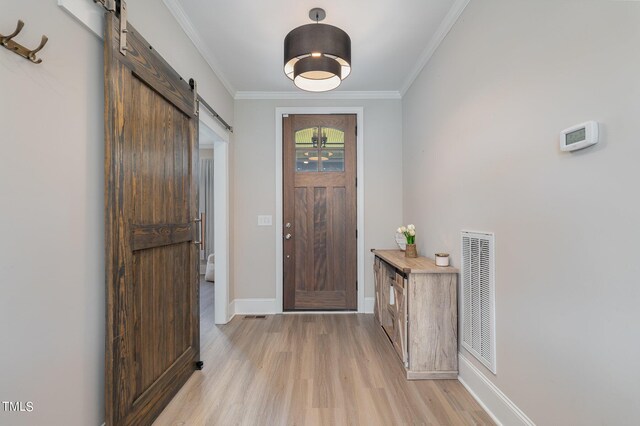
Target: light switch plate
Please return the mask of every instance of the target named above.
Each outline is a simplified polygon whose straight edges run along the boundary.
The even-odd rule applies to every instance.
[[[258,226],[272,226],[272,216],[270,215],[259,215],[258,218]]]

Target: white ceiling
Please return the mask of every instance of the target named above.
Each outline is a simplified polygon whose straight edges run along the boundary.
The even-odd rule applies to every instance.
[[[346,31],[352,39],[352,73],[336,91],[351,92],[383,92],[403,94],[449,30],[469,0],[306,0],[302,1],[286,0],[163,0],[232,94],[237,96],[247,92],[300,92],[283,73],[283,41],[288,32],[296,27],[311,22],[307,14],[312,7],[322,7],[328,13],[324,23],[336,26]]]

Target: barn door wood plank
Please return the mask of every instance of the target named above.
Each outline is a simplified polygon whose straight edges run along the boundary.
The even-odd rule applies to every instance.
[[[198,249],[194,242],[198,229],[194,221],[197,211],[198,120],[196,115],[195,90],[176,73],[132,26],[128,25],[127,56],[120,54],[118,17],[107,12],[105,30],[105,242],[107,302],[106,313],[105,393],[106,425],[132,425],[151,424],[196,368],[199,357],[199,288]]]

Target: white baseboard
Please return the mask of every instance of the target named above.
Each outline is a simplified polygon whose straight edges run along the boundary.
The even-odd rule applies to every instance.
[[[494,384],[474,365],[461,353],[459,353],[459,373],[458,380],[470,393],[495,422],[499,425],[514,425],[535,426],[535,423],[521,410]]]
[[[274,314],[278,312],[278,307],[275,298],[271,299],[267,298],[249,298],[245,299],[235,299],[230,305],[229,315],[242,315],[249,314],[253,315],[258,314]],[[233,304],[233,310],[231,310],[232,306]]]
[[[365,297],[364,313],[369,313],[369,314],[374,312],[375,298],[376,297]]]
[[[227,321],[226,323],[230,322],[235,316],[235,299],[228,304],[227,313]]]

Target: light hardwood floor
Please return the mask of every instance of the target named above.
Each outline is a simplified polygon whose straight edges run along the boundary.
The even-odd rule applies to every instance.
[[[422,381],[407,381],[396,355],[382,330],[374,324],[373,315],[353,314],[317,315],[276,315],[261,319],[246,319],[237,316],[227,325],[215,326],[213,322],[213,284],[201,284],[202,311],[201,332],[202,359],[205,364],[204,371],[196,371],[154,424],[159,425],[338,425],[489,425],[494,423],[466,390],[456,380]]]

